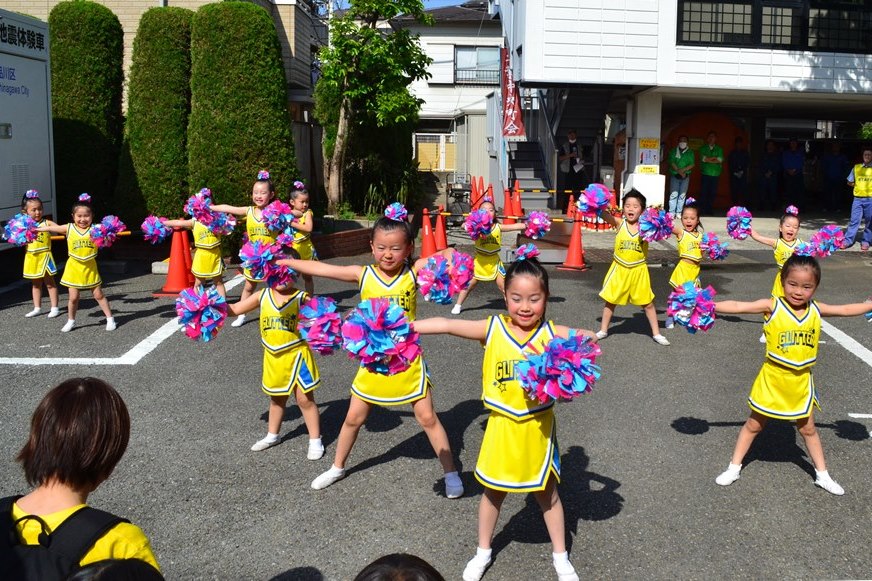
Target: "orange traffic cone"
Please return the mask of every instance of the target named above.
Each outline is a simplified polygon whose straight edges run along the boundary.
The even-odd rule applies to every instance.
[[[440,205],[436,216],[435,237],[434,235],[436,250],[440,251],[447,248],[447,237],[446,232],[445,219],[442,213],[444,208]]]
[[[517,223],[517,221],[514,217],[514,204],[510,190],[506,187],[504,190],[504,203],[503,212],[505,216],[503,220],[503,224],[508,225],[512,225]]]
[[[521,201],[521,191],[520,184],[519,180],[515,180],[514,184],[513,193],[514,193],[513,198],[514,203],[513,210],[514,215],[520,218],[520,217],[524,216],[524,213]]]
[[[489,183],[486,192],[484,196],[484,200],[491,201],[492,203],[494,202],[493,189],[493,185]]]
[[[563,264],[557,267],[561,270],[584,271],[590,269],[585,262],[583,244],[582,242],[581,221],[576,215],[576,220],[573,224],[573,228],[567,252],[566,258]]]
[[[575,217],[577,206],[576,207],[574,196],[570,194],[569,202],[566,209],[566,217],[570,219]]]
[[[436,253],[436,246],[429,213],[429,210],[425,208],[422,213],[422,237],[421,258],[426,258]]]
[[[165,284],[161,289],[152,295],[157,296],[175,296],[183,290],[194,285],[194,278],[190,271],[191,257],[187,231],[176,227],[173,232],[169,266]]]

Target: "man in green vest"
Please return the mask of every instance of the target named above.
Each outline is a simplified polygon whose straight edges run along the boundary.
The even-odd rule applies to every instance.
[[[695,163],[694,151],[688,147],[688,139],[686,135],[680,135],[678,142],[678,146],[669,152],[670,184],[670,192],[667,211],[675,217],[679,217],[683,209],[690,179],[690,175]]]
[[[716,143],[717,135],[713,130],[707,134],[706,144],[700,148],[701,169],[700,213],[711,215],[717,194],[718,184],[723,167],[724,156],[723,149]]]
[[[872,239],[872,147],[866,145],[863,149],[862,155],[863,163],[855,165],[847,178],[848,184],[853,187],[853,193],[854,197],[852,205],[850,221],[848,228],[845,234],[845,248],[853,245],[859,229],[861,219],[866,223],[861,240],[861,250],[865,252],[869,250]]]

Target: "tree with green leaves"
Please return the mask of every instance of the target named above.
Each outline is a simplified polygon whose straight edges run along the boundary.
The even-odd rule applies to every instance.
[[[340,17],[330,20],[330,45],[320,51],[321,75],[315,89],[316,116],[325,128],[323,147],[329,209],[333,212],[343,199],[342,176],[352,160],[346,159],[351,135],[357,128],[373,125],[380,128],[407,125],[416,121],[422,101],[410,93],[408,87],[413,81],[429,77],[427,67],[431,61],[421,48],[417,37],[404,28],[387,31],[383,29],[384,23],[401,14],[405,14],[424,24],[430,24],[433,20],[425,13],[422,0],[351,0],[349,9]]]

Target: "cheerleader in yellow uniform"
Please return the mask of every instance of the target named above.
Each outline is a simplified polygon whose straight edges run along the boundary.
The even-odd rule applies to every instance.
[[[272,244],[276,242],[277,234],[268,228],[262,216],[263,209],[272,202],[276,195],[274,186],[267,171],[261,170],[252,188],[251,200],[253,205],[243,207],[224,204],[211,205],[212,211],[223,212],[246,218],[246,233],[250,241],[261,241],[265,243]],[[258,283],[264,281],[254,277],[249,269],[244,269],[243,273],[246,280],[240,298],[243,301],[253,294],[257,287]],[[238,316],[231,326],[240,328],[244,323],[247,317],[243,314]]]
[[[677,238],[679,259],[669,281],[672,288],[677,288],[689,281],[700,287],[699,276],[702,257],[701,243],[702,239],[701,226],[694,198],[687,198],[681,213],[681,223],[674,225],[673,232]],[[674,322],[672,317],[667,317],[665,326],[668,330],[674,328]]]
[[[109,302],[102,290],[102,280],[96,265],[97,248],[91,238],[93,211],[90,205],[90,196],[82,193],[72,207],[72,223],[65,225],[48,225],[38,228],[39,231],[65,235],[67,240],[68,258],[60,284],[68,288],[69,295],[68,304],[68,320],[60,331],[68,332],[74,328],[81,289],[91,289],[95,299],[106,317],[106,331],[116,330],[116,324],[110,308]]]
[[[504,286],[505,268],[500,257],[500,253],[502,246],[502,240],[501,236],[503,232],[520,231],[525,230],[526,225],[520,222],[512,225],[502,225],[497,221],[495,205],[489,201],[485,201],[479,207],[492,215],[494,227],[488,236],[477,239],[474,243],[475,252],[474,257],[474,277],[468,288],[460,292],[451,313],[456,315],[461,313],[464,301],[479,281],[495,281],[500,291],[503,292]]]
[[[192,230],[195,250],[193,258],[191,271],[196,280],[197,285],[212,283],[221,295],[226,297],[226,291],[223,281],[224,265],[221,248],[221,237],[194,218],[181,220],[166,220],[165,225],[172,228],[181,228]]]
[[[47,318],[53,318],[59,316],[59,305],[58,290],[53,276],[57,273],[57,267],[51,251],[51,236],[49,232],[43,231],[37,235],[36,239],[27,245],[23,270],[23,278],[31,280],[32,296],[34,308],[25,315],[27,319],[41,314],[42,286],[45,285],[50,301],[51,307]],[[43,204],[36,190],[28,190],[22,200],[22,211],[32,218],[40,226],[58,226],[53,221],[45,219],[43,215]]]
[[[818,404],[816,389],[811,370],[816,361],[821,329],[821,316],[856,316],[872,311],[872,302],[836,305],[828,305],[812,300],[821,278],[820,266],[813,257],[792,255],[781,268],[782,295],[750,302],[726,301],[716,303],[716,312],[726,314],[761,314],[765,316],[766,359],[752,387],[747,401],[752,413],[740,431],[728,469],[716,478],[717,484],[724,486],[731,484],[739,478],[743,460],[752,443],[770,418],[795,421],[816,470],[816,485],[835,495],[842,495],[845,491],[828,474],[820,438],[813,420],[813,407]]]
[[[577,580],[578,576],[568,559],[565,536],[563,507],[557,491],[560,474],[560,463],[553,401],[542,403],[526,395],[515,376],[515,362],[532,353],[541,353],[554,336],[567,337],[571,329],[544,319],[549,292],[547,271],[534,259],[518,259],[506,271],[504,295],[509,314],[474,321],[433,318],[414,322],[414,330],[422,334],[449,334],[481,342],[485,348],[482,371],[483,403],[490,412],[475,471],[475,478],[485,487],[479,510],[478,545],[476,556],[468,562],[462,576],[465,581],[479,581],[491,562],[491,544],[502,503],[509,492],[525,493],[532,492],[541,508],[553,547],[553,563],[561,581]],[[593,337],[593,331],[579,331]]]
[[[619,221],[608,212],[601,212],[601,218],[617,230],[614,248],[614,259],[605,277],[603,288],[599,295],[605,302],[600,329],[596,334],[597,338],[602,339],[608,335],[608,327],[612,318],[616,305],[632,304],[642,306],[649,323],[654,341],[661,345],[668,346],[670,342],[660,333],[647,264],[648,243],[641,238],[639,230],[639,220],[646,206],[646,198],[639,192],[633,188],[622,198],[623,219]]]
[[[794,206],[788,206],[780,220],[779,227],[779,238],[775,239],[759,235],[752,227],[750,234],[750,238],[773,249],[775,262],[778,268],[773,284],[771,293],[773,297],[784,297],[781,279],[781,270],[787,259],[792,256],[798,244],[803,242],[798,237],[800,226],[800,220],[798,216],[798,209]]]
[[[343,478],[346,473],[346,462],[360,430],[374,405],[387,406],[411,404],[416,419],[423,429],[438,458],[444,472],[446,494],[447,498],[459,498],[463,493],[463,484],[457,472],[446,432],[434,410],[430,378],[422,355],[416,359],[406,371],[391,376],[379,375],[361,367],[353,380],[349,408],[340,432],[333,465],[312,482],[312,489],[323,489]],[[301,273],[357,284],[362,299],[387,298],[404,309],[410,321],[415,319],[417,292],[416,272],[426,264],[426,259],[420,259],[410,266],[408,260],[413,248],[412,230],[406,219],[406,211],[398,204],[392,204],[385,216],[380,218],[373,227],[371,243],[375,264],[364,266],[341,266],[315,261],[293,259],[278,261]]]
[[[307,458],[311,460],[321,459],[324,449],[321,438],[319,413],[314,397],[314,391],[320,384],[320,375],[311,350],[308,345],[300,336],[297,330],[300,307],[310,296],[294,288],[293,283],[275,284],[234,304],[227,305],[231,315],[241,315],[259,308],[261,339],[264,348],[262,382],[262,391],[270,398],[267,435],[252,446],[251,450],[258,452],[280,443],[279,433],[289,395],[294,394],[309,435]]]
[[[296,181],[290,195],[290,205],[296,218],[292,223],[295,230],[292,246],[302,260],[319,260],[311,239],[314,223],[313,213],[309,208],[310,196],[302,182]],[[314,294],[314,282],[311,275],[302,275],[307,294]]]

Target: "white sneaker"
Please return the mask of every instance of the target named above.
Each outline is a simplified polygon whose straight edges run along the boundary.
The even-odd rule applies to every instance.
[[[38,315],[42,312],[40,307],[35,307],[25,315],[25,318],[30,318],[34,317]]]
[[[316,439],[310,439],[309,442],[307,454],[307,460],[318,460],[323,457],[325,449],[322,442],[321,438]]]
[[[462,309],[462,304],[458,303],[453,306],[451,313],[453,315],[457,315],[461,313]]]
[[[672,345],[671,344],[667,338],[661,334],[659,334],[652,337],[654,341],[660,345],[665,346],[667,346]]]
[[[726,470],[716,478],[716,484],[723,486],[727,486],[733,483],[740,478],[741,466],[738,466],[731,463],[727,470]]]
[[[759,342],[765,345],[766,341],[765,333],[759,337]]]
[[[672,317],[667,317],[665,323],[665,328],[668,329],[673,329],[674,327],[674,318]]]
[[[464,492],[464,487],[462,481],[457,472],[452,472],[450,473],[446,473],[444,477],[445,484],[446,498],[453,499],[460,498]]]
[[[50,311],[47,316],[47,318],[54,318],[58,316],[59,316],[60,312],[58,307],[51,307]]]
[[[61,332],[65,332],[64,333],[68,332],[74,328],[75,324],[75,320],[73,319],[68,319],[68,320],[64,326],[62,327]]]
[[[311,484],[311,488],[317,490],[323,489],[337,482],[345,477],[346,471],[345,469],[331,466],[331,468],[317,477]]]
[[[599,340],[606,338],[608,336],[608,332],[600,330],[595,333],[596,338]]]
[[[845,491],[838,483],[834,481],[827,471],[819,472],[816,471],[815,485],[834,495],[838,495],[839,496],[844,495]]]
[[[232,327],[240,327],[244,324],[246,320],[246,316],[243,314],[244,315],[239,315],[231,324]]]
[[[113,317],[109,317],[111,318],[107,318],[106,327],[106,331],[112,331],[116,330],[117,326],[115,321]]]
[[[571,563],[567,560],[560,561],[556,560],[553,560],[553,564],[558,576],[558,581],[579,581],[578,575]]]
[[[268,435],[251,446],[251,451],[262,451],[276,445],[280,442],[280,438],[278,435],[268,434]]]
[[[480,581],[489,566],[493,560],[489,557],[485,560],[476,555],[467,564],[463,572],[462,577],[463,581]]]

